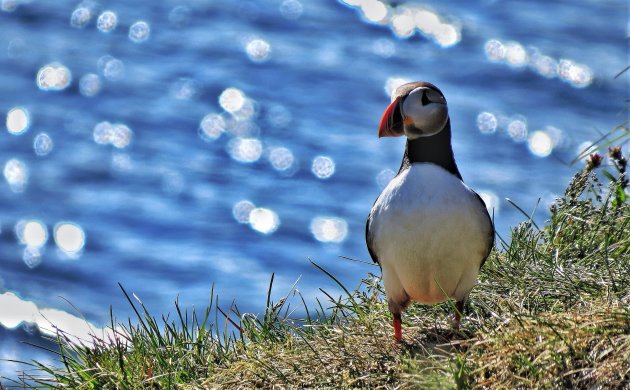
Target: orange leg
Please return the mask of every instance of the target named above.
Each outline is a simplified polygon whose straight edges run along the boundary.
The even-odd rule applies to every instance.
[[[460,326],[461,318],[462,315],[464,310],[465,301],[463,300],[461,301],[457,301],[456,304],[456,309],[454,314],[453,325],[453,329],[454,331],[458,331]]]
[[[402,333],[401,314],[399,313],[394,313],[393,316],[394,336],[398,343],[402,340]]]

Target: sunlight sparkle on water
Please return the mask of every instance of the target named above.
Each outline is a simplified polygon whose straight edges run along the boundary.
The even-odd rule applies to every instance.
[[[272,210],[265,208],[254,208],[249,214],[249,221],[251,228],[261,233],[266,234],[270,234],[276,231],[280,224],[280,220],[277,214]]]
[[[240,110],[243,106],[245,102],[245,95],[241,90],[231,87],[226,89],[220,94],[219,99],[219,104],[226,112],[234,113]]]
[[[593,71],[586,65],[577,63],[569,59],[563,59],[557,60],[549,56],[542,54],[538,48],[531,46],[526,50],[521,43],[515,41],[511,41],[504,43],[496,39],[490,39],[485,43],[484,48],[487,57],[491,62],[504,63],[514,68],[522,68],[526,66],[541,76],[547,78],[551,78],[558,77],[572,86],[576,88],[583,88],[588,86],[592,83],[594,76]]]
[[[37,267],[42,261],[42,255],[40,247],[26,246],[23,251],[22,258],[23,262],[31,269]]]
[[[116,28],[118,20],[117,19],[117,15],[112,11],[105,11],[97,18],[97,27],[101,32],[108,33],[112,31]]]
[[[575,63],[571,60],[561,59],[558,65],[558,74],[560,78],[577,88],[583,88],[591,84],[593,79],[593,72],[588,66]]]
[[[91,97],[96,95],[100,92],[101,88],[101,80],[99,76],[92,73],[88,73],[81,77],[79,81],[79,90],[82,95],[87,97]]]
[[[52,63],[42,67],[38,72],[36,79],[37,84],[40,89],[46,91],[57,91],[65,89],[70,85],[72,78],[70,70],[62,64],[56,63]]]
[[[388,9],[386,5],[382,2],[378,0],[363,0],[359,2],[359,6],[362,12],[364,18],[368,21],[374,23],[379,23],[384,22],[388,14]]]
[[[233,138],[228,144],[227,149],[231,158],[239,162],[248,163],[252,163],[258,161],[262,154],[262,144],[260,140],[253,138]]]
[[[335,170],[335,164],[331,157],[324,156],[317,156],[312,163],[312,169],[311,167],[312,172],[317,178],[322,179],[328,179],[334,174]]]
[[[41,221],[35,220],[30,220],[28,221],[19,221],[15,226],[15,232],[21,244],[33,247],[40,247],[46,244],[48,237],[48,232],[45,225]]]
[[[413,15],[409,10],[404,10],[406,11],[392,16],[391,20],[390,25],[394,34],[400,38],[407,38],[414,34],[416,25]]]
[[[523,142],[527,139],[528,133],[527,124],[524,119],[515,119],[510,121],[507,127],[507,132],[513,141],[518,142]]]
[[[242,200],[233,205],[232,214],[236,221],[242,224],[248,224],[250,221],[250,213],[257,207],[253,203],[248,200]]]
[[[178,100],[189,100],[193,99],[197,96],[199,87],[198,83],[195,80],[187,78],[181,78],[175,81],[171,87],[170,92],[173,97]]]
[[[60,222],[54,228],[54,241],[59,249],[71,257],[77,256],[83,248],[85,244],[85,234],[82,228],[77,224],[70,222]]]
[[[544,131],[539,130],[532,133],[527,140],[528,147],[531,153],[538,157],[546,157],[550,155],[553,150],[553,141],[549,134]]]
[[[224,118],[219,114],[214,113],[210,113],[203,117],[200,123],[199,135],[204,141],[209,142],[213,141],[219,138],[224,131],[225,131],[226,125]]]
[[[487,56],[490,61],[497,62],[502,61],[505,57],[505,47],[501,41],[494,39],[490,39],[492,40],[487,41],[484,47]]]
[[[93,138],[96,143],[104,145],[110,144],[119,149],[127,148],[131,142],[133,135],[132,130],[124,124],[117,123],[113,124],[104,120],[96,125],[93,130]]]
[[[5,179],[9,185],[12,191],[16,193],[20,193],[24,191],[28,182],[29,178],[29,173],[28,168],[25,163],[20,160],[16,159],[11,159],[5,163],[3,172]]]
[[[180,5],[173,8],[169,13],[168,17],[170,22],[178,27],[182,27],[189,23],[192,13],[190,8],[186,6]]]
[[[54,146],[53,140],[48,134],[44,133],[40,133],[33,139],[33,148],[36,155],[42,157],[47,155],[53,150]]]
[[[317,240],[321,242],[334,243],[338,243],[342,242],[346,239],[348,231],[348,224],[344,219],[333,217],[318,216],[311,221],[310,228],[311,232],[315,238]]]
[[[480,132],[484,134],[488,134],[495,133],[497,128],[498,123],[497,119],[495,115],[489,112],[481,112],[477,117],[477,125]]]
[[[523,46],[519,43],[514,41],[510,41],[505,44],[505,59],[510,66],[517,67],[521,67],[527,65],[528,60],[528,56]]]
[[[301,2],[297,0],[285,0],[280,4],[279,10],[282,16],[289,20],[295,20],[299,19],[303,12],[303,6]]]
[[[19,107],[14,107],[7,112],[6,123],[6,127],[9,133],[14,135],[18,135],[23,133],[29,128],[30,122],[30,117],[28,112],[25,108]]]
[[[128,36],[131,41],[135,43],[141,43],[149,39],[151,31],[149,24],[145,21],[137,21],[130,26]]]
[[[270,54],[271,50],[270,44],[266,41],[262,39],[257,38],[249,41],[246,46],[246,53],[250,60],[254,62],[265,62],[268,58]]]
[[[374,53],[384,58],[389,58],[393,56],[396,52],[396,47],[393,41],[389,39],[383,38],[379,38],[373,42],[371,48]]]
[[[100,58],[99,59],[97,64],[102,73],[105,78],[112,81],[116,81],[120,80],[124,77],[125,71],[125,67],[122,61],[111,56],[107,55]]]
[[[295,161],[293,153],[288,149],[284,147],[277,147],[270,150],[268,157],[268,159],[274,169],[281,172],[285,172],[291,170]]]
[[[92,13],[90,9],[86,7],[81,6],[76,8],[71,15],[70,22],[70,26],[77,28],[84,28],[90,21],[92,17]]]

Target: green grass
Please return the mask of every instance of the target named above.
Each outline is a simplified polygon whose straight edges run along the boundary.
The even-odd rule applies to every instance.
[[[551,208],[551,218],[540,228],[530,219],[512,229],[509,243],[501,240],[481,271],[479,283],[471,294],[461,329],[454,335],[449,324],[453,309],[451,302],[434,306],[412,305],[403,315],[405,333],[403,344],[393,342],[391,320],[378,276],[367,274],[357,289],[347,289],[320,265],[314,264],[344,292],[339,298],[322,290],[324,299],[309,308],[295,286],[279,301],[272,301],[273,276],[266,297],[266,310],[259,316],[239,312],[238,307],[219,307],[213,290],[206,310],[182,309],[176,301],[174,314],[155,318],[139,300],[123,292],[137,317],[118,323],[112,315],[111,336],[106,339],[95,338],[90,344],[78,345],[71,336],[61,333],[56,336],[58,364],[52,367],[36,362],[27,363],[21,384],[49,388],[95,389],[172,389],[278,387],[363,388],[622,388],[630,386],[630,208],[627,199],[626,158],[612,150],[609,167],[597,167],[602,160],[592,155],[585,170],[576,174],[565,193]]]

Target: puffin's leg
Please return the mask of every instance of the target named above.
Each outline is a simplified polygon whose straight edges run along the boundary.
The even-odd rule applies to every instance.
[[[394,336],[397,342],[401,342],[402,340],[402,331],[401,314],[399,313],[393,313],[393,318]]]
[[[389,297],[388,302],[388,306],[389,310],[392,314],[393,318],[394,336],[397,342],[402,341],[402,330],[401,313],[409,303],[409,299],[405,292],[404,296],[405,300],[403,303],[399,303]]]
[[[465,298],[461,300],[456,302],[453,323],[453,329],[454,331],[458,331],[460,326],[461,317],[463,313],[466,300]]]

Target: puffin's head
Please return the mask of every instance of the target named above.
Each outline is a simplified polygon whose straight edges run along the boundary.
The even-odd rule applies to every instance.
[[[411,140],[423,137],[428,137],[436,134],[443,130],[448,120],[448,112],[447,103],[441,91],[431,83],[425,82],[411,82],[398,87],[392,96],[392,102],[385,111],[381,120],[378,133],[379,137],[392,137],[404,135]]]

